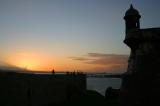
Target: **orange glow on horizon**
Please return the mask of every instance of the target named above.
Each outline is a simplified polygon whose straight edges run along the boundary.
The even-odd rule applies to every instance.
[[[22,53],[18,53],[11,55],[13,56],[9,56],[8,60],[8,64],[9,63],[18,67],[30,70],[37,71],[42,71],[40,70],[46,71],[50,71],[53,67],[53,61],[48,57],[43,55],[32,53],[28,53],[20,52]]]
[[[35,52],[18,52],[7,56],[6,61],[6,63],[8,63],[15,66],[25,69],[27,69],[31,71],[42,71],[51,72],[54,67],[55,72],[66,71],[72,71],[89,72],[115,72],[115,70],[124,70],[125,67],[127,67],[127,64],[121,65],[117,65],[113,63],[111,64],[104,64],[106,65],[100,64],[88,64],[84,62],[80,61],[76,61],[69,58],[65,56],[61,55],[56,56],[56,53],[54,58],[46,54],[39,53]]]
[[[74,64],[77,64],[73,61],[68,61],[71,60],[65,57],[60,56],[58,57],[59,56],[52,58],[54,57],[49,57],[48,55],[39,53],[38,55],[36,52],[18,52],[16,53],[15,53],[6,57],[9,57],[6,59],[6,63],[8,63],[15,66],[25,69],[27,69],[31,71],[42,71],[51,72],[54,67],[54,70],[58,72],[61,71],[67,71],[82,70],[80,69],[79,68],[79,67],[84,68],[83,64],[78,67],[74,67]]]

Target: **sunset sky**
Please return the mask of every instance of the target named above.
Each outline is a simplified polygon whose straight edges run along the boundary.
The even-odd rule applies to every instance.
[[[141,28],[156,27],[160,27],[160,16],[159,12],[160,8],[160,0],[0,0],[0,68],[6,67],[10,68],[15,67],[25,68],[30,70],[47,71],[51,71],[54,67],[55,71],[70,71],[77,70],[87,72],[122,72],[126,71],[128,55],[130,50],[123,42],[125,35],[125,29],[123,17],[125,13],[125,11],[129,8],[131,3],[140,13],[142,17],[141,20]]]

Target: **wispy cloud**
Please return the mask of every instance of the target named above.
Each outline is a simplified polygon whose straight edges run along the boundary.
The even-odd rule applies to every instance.
[[[117,71],[125,71],[127,67],[127,65],[128,55],[118,54],[112,54],[96,53],[89,53],[85,56],[79,57],[72,57],[73,60],[80,61],[86,64],[95,65],[96,67],[97,65],[96,70],[104,70],[108,71],[106,70]]]
[[[85,57],[70,57],[71,59],[81,61],[85,61],[92,60],[94,59],[90,59]]]
[[[88,56],[96,59],[93,60],[86,63],[92,64],[107,65],[122,65],[127,63],[128,55],[124,55],[112,54],[108,54],[94,53],[88,53]]]

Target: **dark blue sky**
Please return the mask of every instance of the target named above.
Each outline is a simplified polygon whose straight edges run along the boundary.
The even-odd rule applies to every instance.
[[[125,30],[123,17],[125,13],[125,11],[129,8],[131,3],[140,13],[142,17],[141,20],[141,28],[155,27],[159,27],[160,23],[160,16],[159,12],[160,8],[160,0],[0,0],[0,43],[1,57],[1,61],[5,61],[8,59],[6,57],[16,53],[23,52],[34,52],[44,54],[52,58],[58,57],[65,61],[69,62],[68,57],[77,56],[81,56],[90,53],[118,54],[129,54],[129,48],[123,44],[123,40],[125,36],[124,30]]]

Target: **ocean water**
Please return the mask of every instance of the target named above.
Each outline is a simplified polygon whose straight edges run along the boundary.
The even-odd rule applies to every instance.
[[[95,90],[100,93],[100,94],[105,95],[105,91],[107,88],[111,86],[112,88],[119,89],[121,85],[122,81],[120,78],[102,78],[88,77],[87,80],[87,89],[90,90]]]

